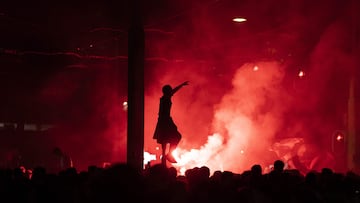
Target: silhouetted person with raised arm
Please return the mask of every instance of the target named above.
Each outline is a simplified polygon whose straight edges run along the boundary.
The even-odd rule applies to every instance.
[[[162,150],[162,163],[165,164],[167,160],[172,163],[176,163],[176,161],[172,154],[172,153],[176,148],[181,139],[182,135],[179,132],[176,125],[173,120],[170,114],[172,103],[171,99],[174,94],[185,85],[188,85],[188,81],[182,83],[174,88],[167,84],[162,87],[163,96],[160,99],[159,111],[158,114],[158,119],[153,138],[157,140],[157,143],[161,144]],[[166,152],[167,146],[169,143],[169,149],[167,153]]]

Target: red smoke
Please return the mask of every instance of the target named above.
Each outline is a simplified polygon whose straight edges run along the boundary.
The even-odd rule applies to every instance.
[[[183,136],[177,151],[178,161],[174,166],[181,170],[196,166],[207,165],[213,170],[229,170],[237,172],[249,169],[253,164],[261,164],[265,167],[278,158],[285,159],[293,155],[292,146],[301,141],[307,144],[305,148],[311,155],[309,159],[314,159],[316,153],[330,150],[331,137],[334,131],[345,129],[344,118],[346,109],[349,70],[353,65],[353,56],[349,50],[353,44],[348,40],[351,33],[351,18],[347,13],[347,2],[340,4],[336,1],[305,2],[300,0],[283,1],[275,3],[268,1],[244,1],[243,5],[237,5],[232,1],[213,1],[205,5],[190,1],[168,2],[163,8],[172,7],[176,13],[166,12],[168,18],[160,18],[164,15],[148,15],[145,22],[146,37],[145,92],[145,127],[144,131],[145,151],[154,154],[160,155],[159,145],[152,138],[156,122],[161,88],[164,84],[177,85],[184,81],[190,81],[189,85],[180,90],[173,98],[172,116]],[[56,106],[66,104],[59,122],[60,129],[55,134],[56,143],[73,155],[75,166],[85,167],[91,164],[100,164],[104,162],[126,161],[126,112],[122,106],[127,96],[127,81],[126,64],[92,64],[80,73],[59,73],[49,80],[42,91],[42,98]],[[247,18],[245,24],[235,24],[231,21],[235,15]],[[299,71],[303,71],[303,77],[299,77]]]
[[[179,162],[176,166],[189,168],[197,166],[206,165],[213,170],[229,170],[238,172],[250,168],[254,163],[271,164],[275,156],[271,156],[270,148],[273,142],[276,134],[283,123],[283,113],[288,107],[290,99],[281,85],[284,74],[284,67],[275,62],[260,62],[256,64],[245,64],[237,70],[232,80],[231,86],[223,92],[221,100],[211,108],[214,109],[211,123],[204,124],[207,128],[211,130],[210,134],[205,131],[202,132],[208,134],[183,134],[183,140],[180,144],[178,152]],[[190,97],[176,95],[174,98],[174,109],[173,114],[181,132],[191,132],[197,129],[198,125],[190,125],[187,123],[196,123],[200,119],[199,114],[193,114],[189,106],[195,106],[199,108],[202,101],[185,99]],[[196,80],[193,85],[195,89],[191,85],[181,90],[188,95],[196,95]],[[199,137],[205,137],[207,140],[193,139],[194,136]],[[192,142],[196,142],[201,147],[195,148]],[[190,120],[190,122],[182,122],[181,117]],[[198,99],[206,101],[208,97],[203,97]],[[253,69],[255,65],[259,67],[258,71]],[[210,89],[204,89],[203,92],[210,91]],[[196,118],[190,118],[191,114]],[[177,102],[179,100],[183,101],[183,103]]]

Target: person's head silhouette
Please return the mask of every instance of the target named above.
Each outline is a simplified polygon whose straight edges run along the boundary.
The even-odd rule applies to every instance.
[[[274,163],[274,171],[282,172],[284,170],[285,164],[282,160],[276,160]]]
[[[163,94],[166,95],[171,95],[172,93],[172,87],[169,85],[164,85],[162,89]]]

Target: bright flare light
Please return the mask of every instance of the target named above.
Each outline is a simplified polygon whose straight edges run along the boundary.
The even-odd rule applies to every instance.
[[[234,23],[235,22],[239,22],[237,23],[248,21],[244,18],[236,17],[237,18],[233,18]]]
[[[208,137],[208,142],[199,149],[191,149],[190,151],[178,148],[173,151],[173,155],[177,163],[171,164],[179,170],[180,174],[184,175],[184,172],[188,169],[196,167],[208,166],[212,171],[222,169],[223,164],[221,158],[218,154],[223,147],[223,137],[219,134],[214,134]]]
[[[147,165],[150,161],[155,160],[156,160],[156,155],[154,154],[150,154],[150,153],[145,151],[144,154],[144,165]]]

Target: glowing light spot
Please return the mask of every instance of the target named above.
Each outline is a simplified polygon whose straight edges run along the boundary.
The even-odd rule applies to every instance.
[[[156,155],[154,154],[150,154],[150,153],[145,151],[144,154],[144,165],[147,165],[150,161],[155,160],[156,160]]]
[[[125,112],[128,108],[128,102],[126,101],[124,102],[123,103],[123,110],[125,110]]]
[[[247,19],[238,17],[232,19],[234,20],[232,21],[240,23],[243,22],[247,21]]]
[[[343,135],[339,134],[336,136],[336,140],[339,141],[343,140]]]
[[[88,46],[91,48],[94,46],[91,44]]]
[[[258,71],[259,69],[259,67],[258,66],[254,66],[253,69],[253,71]]]
[[[161,148],[157,147],[154,149],[158,150]]]
[[[214,134],[208,137],[208,142],[204,145],[198,149],[184,149],[178,148],[174,150],[173,155],[177,163],[172,164],[181,174],[181,170],[185,170],[190,169],[196,167],[200,167],[206,165],[211,167],[211,171],[222,169],[223,167],[221,156],[218,155],[219,151],[223,144],[223,137],[219,134]]]
[[[185,167],[181,167],[179,171],[180,174],[183,175],[184,175],[187,169]]]
[[[298,75],[300,78],[305,76],[305,74],[301,69],[298,74]]]
[[[177,162],[179,162],[177,161],[181,158],[179,158],[179,154],[177,150],[174,150],[172,153],[173,156]]]
[[[242,154],[244,154],[244,151],[242,150],[239,152]]]

